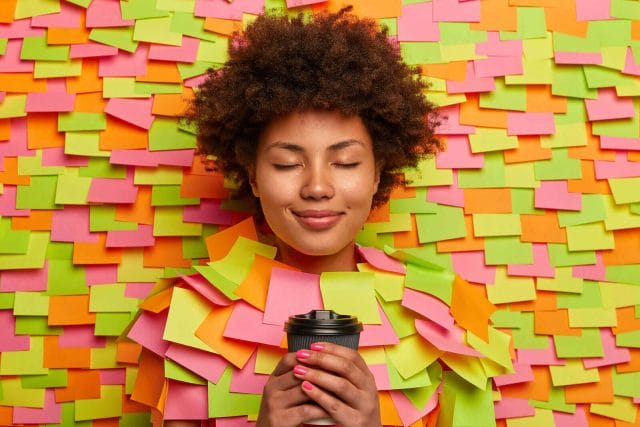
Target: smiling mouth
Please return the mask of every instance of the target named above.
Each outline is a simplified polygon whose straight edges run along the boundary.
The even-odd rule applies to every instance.
[[[316,231],[326,230],[332,228],[341,218],[344,212],[330,211],[307,210],[305,211],[292,211],[293,215],[301,225],[305,228]]]

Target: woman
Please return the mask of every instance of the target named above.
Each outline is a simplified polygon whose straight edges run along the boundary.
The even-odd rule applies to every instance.
[[[190,118],[197,125],[201,151],[213,165],[238,184],[237,195],[254,202],[258,222],[265,221],[272,233],[262,238],[277,248],[276,260],[305,273],[316,274],[357,271],[362,260],[355,240],[372,209],[387,201],[392,187],[402,184],[399,168],[415,166],[422,157],[436,151],[440,145],[433,135],[438,116],[422,94],[425,87],[417,72],[402,62],[397,48],[389,42],[387,33],[373,21],[357,19],[344,9],[337,13],[316,16],[313,20],[260,17],[231,43],[229,60],[222,69],[211,72],[209,78],[200,88]],[[382,425],[376,381],[367,363],[357,351],[322,342],[310,349],[283,355],[264,386],[256,425],[262,427],[294,427],[316,418],[330,417],[343,427],[373,427]],[[167,426],[200,425],[198,421],[164,421]]]

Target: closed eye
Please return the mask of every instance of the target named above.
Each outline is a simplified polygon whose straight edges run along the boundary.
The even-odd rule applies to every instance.
[[[361,164],[359,163],[361,162],[355,162],[351,163],[334,163],[334,165],[340,168],[346,168],[346,169],[350,168],[354,168]]]
[[[295,168],[301,165],[299,164],[273,164],[273,167],[277,170],[287,170]]]

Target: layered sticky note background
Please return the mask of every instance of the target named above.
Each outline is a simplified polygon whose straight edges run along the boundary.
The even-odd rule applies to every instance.
[[[633,0],[363,0],[352,2],[358,15],[373,17],[388,26],[408,63],[421,66],[432,87],[425,95],[440,107],[446,119],[439,132],[449,149],[406,173],[412,185],[394,193],[390,204],[375,214],[358,238],[362,244],[417,249],[421,255],[484,288],[498,310],[493,316],[494,325],[513,336],[514,375],[500,378],[496,423],[511,426],[627,426],[640,424],[640,212],[640,2]],[[177,120],[207,69],[224,63],[229,35],[261,12],[284,13],[288,5],[278,0],[2,0],[0,10],[0,425],[26,424],[100,426],[146,425],[150,415],[128,399],[136,372],[139,347],[117,339],[156,279],[187,271],[208,257],[205,237],[247,216],[228,197],[223,176],[205,171],[193,154],[196,136]],[[288,1],[291,13],[338,9],[344,2]]]

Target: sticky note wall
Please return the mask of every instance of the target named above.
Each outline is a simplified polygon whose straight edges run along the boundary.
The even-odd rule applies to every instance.
[[[204,238],[247,217],[229,197],[223,176],[205,170],[194,155],[195,135],[177,120],[207,69],[225,62],[228,37],[259,13],[333,11],[350,2],[358,15],[372,17],[388,27],[408,64],[418,65],[431,85],[425,96],[440,106],[444,121],[438,132],[448,150],[404,173],[411,184],[394,192],[391,202],[373,215],[357,239],[364,245],[410,248],[483,288],[498,309],[492,316],[493,325],[511,336],[515,373],[495,379],[497,426],[631,426],[640,423],[640,78],[640,2],[631,0],[403,0],[368,1],[186,0],[2,0],[0,10],[0,425],[128,426],[149,425],[148,411],[130,399],[140,348],[118,338],[157,279],[189,271],[209,256]]]

